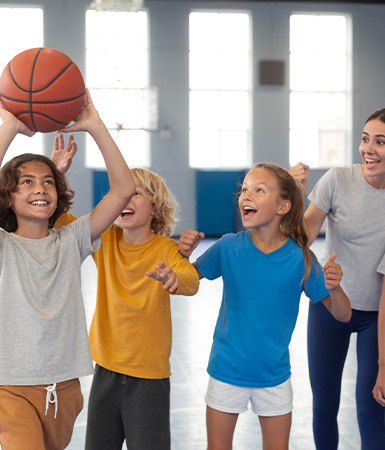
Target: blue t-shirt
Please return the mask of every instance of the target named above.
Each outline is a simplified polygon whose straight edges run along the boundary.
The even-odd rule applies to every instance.
[[[222,276],[223,280],[223,297],[213,338],[213,342],[207,371],[212,377],[229,384],[250,387],[263,387],[276,386],[286,381],[290,376],[290,368],[289,345],[298,315],[300,297],[304,289],[303,279],[305,268],[302,248],[291,239],[276,251],[266,254],[259,250],[252,241],[250,231],[225,235],[196,260],[198,271],[206,278],[212,280]],[[325,287],[322,269],[318,264],[318,275],[314,263],[307,283],[306,294],[313,302],[317,302],[329,296],[329,292]]]

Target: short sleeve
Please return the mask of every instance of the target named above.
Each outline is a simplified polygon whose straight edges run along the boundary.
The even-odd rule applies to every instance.
[[[380,263],[377,268],[377,272],[383,275],[385,275],[385,255],[384,255],[381,260]]]
[[[100,235],[98,238],[91,242],[91,219],[90,221],[91,214],[86,214],[88,215],[83,216],[69,224],[66,228],[70,229],[75,235],[78,242],[79,247],[81,256],[83,261],[89,255],[99,249],[101,241]]]
[[[221,249],[223,238],[222,238],[217,241],[200,256],[196,261],[196,265],[199,271],[205,278],[209,280],[213,280],[221,276],[222,276],[221,265]]]
[[[324,277],[321,265],[317,261],[317,266],[316,266],[312,257],[312,266],[310,275],[307,284],[306,290],[306,294],[310,299],[313,303],[317,303],[330,295],[329,291],[326,289],[325,284]]]
[[[332,207],[332,202],[336,186],[337,174],[337,168],[332,168],[327,171],[318,181],[309,195],[308,198],[310,202],[327,214],[331,211]]]

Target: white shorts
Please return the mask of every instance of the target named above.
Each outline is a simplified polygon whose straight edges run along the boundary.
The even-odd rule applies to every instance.
[[[260,388],[251,388],[227,384],[211,377],[210,376],[205,401],[208,406],[219,411],[229,413],[241,413],[247,410],[250,400],[253,412],[259,416],[277,416],[284,415],[292,411],[293,407],[293,393],[291,383],[291,378],[280,385],[272,387]]]

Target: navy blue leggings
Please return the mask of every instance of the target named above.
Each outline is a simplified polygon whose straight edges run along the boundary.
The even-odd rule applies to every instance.
[[[384,409],[373,398],[372,390],[376,381],[378,370],[378,351],[377,330],[378,312],[372,312],[353,310],[352,320],[348,323],[343,323],[336,321],[321,302],[314,304],[310,302],[308,321],[308,357],[310,380],[313,396],[313,430],[316,450],[337,450],[338,444],[338,434],[337,415],[339,410],[342,373],[349,345],[350,337],[353,332],[357,332],[357,358],[358,366],[356,386],[357,417],[361,438],[361,450],[385,450],[385,438]]]

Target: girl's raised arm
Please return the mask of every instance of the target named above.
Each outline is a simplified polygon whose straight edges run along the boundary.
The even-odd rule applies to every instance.
[[[99,148],[103,156],[108,174],[110,186],[110,190],[94,209],[91,214],[91,238],[95,239],[110,226],[129,202],[130,199],[135,192],[135,184],[130,171],[121,153],[100,117],[93,104],[88,90],[86,90],[85,102],[82,110],[73,125],[61,130],[63,132],[86,131],[92,136]]]

